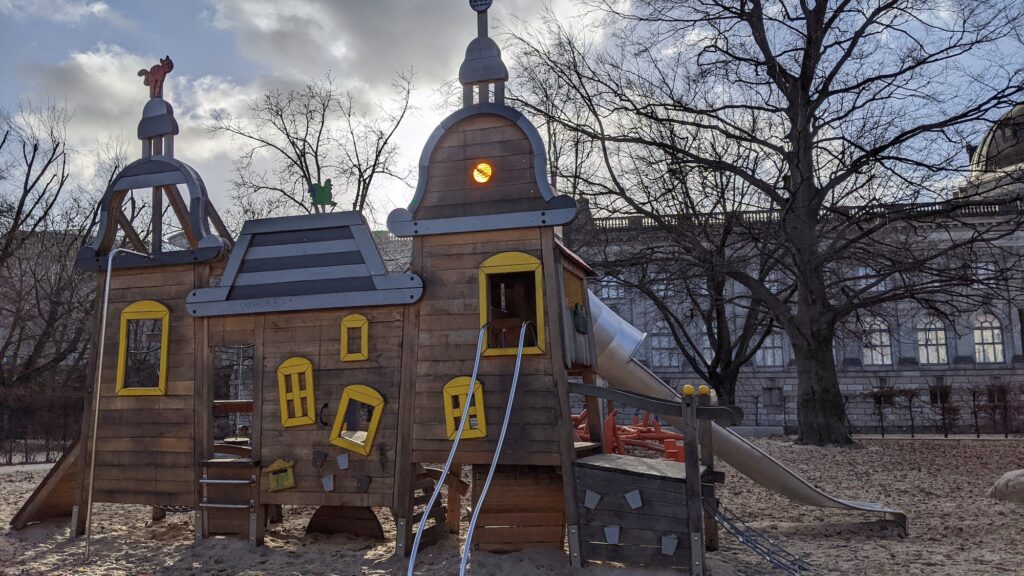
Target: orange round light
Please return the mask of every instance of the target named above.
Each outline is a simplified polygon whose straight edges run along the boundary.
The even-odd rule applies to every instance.
[[[478,183],[486,183],[491,179],[493,172],[492,166],[488,163],[484,162],[480,162],[473,168],[472,175],[473,179]]]

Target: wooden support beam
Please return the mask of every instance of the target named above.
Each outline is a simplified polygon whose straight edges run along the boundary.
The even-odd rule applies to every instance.
[[[188,210],[177,186],[171,185],[163,187],[170,205],[176,216],[189,244],[190,248],[195,249],[198,245],[198,240],[191,224]]]
[[[226,226],[211,202],[206,201],[206,213],[208,222],[212,224],[218,235],[229,243],[229,245],[233,245],[232,235]]]
[[[613,389],[578,383],[570,383],[570,392],[588,396],[593,396],[641,409],[659,415],[678,415],[680,403],[660,399],[645,395]],[[737,425],[742,422],[743,414],[742,410],[735,406],[698,406],[697,411],[697,418],[714,421],[725,426]]]
[[[120,205],[113,208],[115,222],[122,230],[132,246],[134,250],[144,253],[148,253],[148,248],[125,215]]]
[[[152,188],[151,234],[152,254],[158,254],[163,251],[162,242],[163,191],[161,187]]]

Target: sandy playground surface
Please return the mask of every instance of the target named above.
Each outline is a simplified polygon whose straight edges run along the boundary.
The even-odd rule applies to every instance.
[[[969,574],[999,575],[1024,574],[1024,506],[991,500],[983,496],[990,485],[1007,469],[1024,466],[1024,441],[905,440],[863,440],[859,449],[829,449],[795,446],[784,440],[757,440],[758,445],[828,491],[846,498],[884,502],[910,513],[911,536],[904,538],[864,515],[792,505],[741,476],[729,474],[720,498],[737,514],[812,564],[816,574],[964,575]],[[285,508],[285,523],[268,528],[265,548],[253,549],[243,541],[220,538],[193,544],[190,514],[172,514],[162,521],[151,522],[149,507],[101,504],[96,506],[92,564],[82,565],[82,542],[68,542],[66,521],[48,521],[15,533],[7,530],[8,521],[45,473],[47,464],[0,468],[0,574],[301,574],[374,575],[405,574],[405,562],[391,557],[394,545],[344,536],[304,535],[303,529],[313,508]],[[531,550],[505,555],[476,553],[473,574],[545,576],[576,573],[597,576],[625,574],[655,576],[674,572],[609,566],[593,567],[577,572],[569,569],[565,556],[554,551]],[[721,550],[708,558],[716,575],[765,575],[780,574],[724,533]],[[417,564],[417,575],[449,575],[458,573],[458,548],[453,539],[424,550]],[[393,534],[393,525],[384,511],[383,526]]]

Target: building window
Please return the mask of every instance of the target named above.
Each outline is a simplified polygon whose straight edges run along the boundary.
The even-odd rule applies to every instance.
[[[364,360],[368,359],[368,320],[360,314],[350,314],[341,321],[341,348],[340,357],[343,362]]]
[[[150,300],[144,300],[133,303],[124,309],[121,314],[116,390],[116,395],[162,395],[166,392],[168,331],[170,314],[168,308],[158,302]]]
[[[934,406],[948,405],[950,402],[952,388],[950,384],[946,383],[943,377],[939,376],[934,379],[934,383],[929,388],[929,403]]]
[[[763,387],[763,392],[765,400],[765,405],[766,409],[775,410],[780,410],[784,408],[785,403],[783,389],[782,387],[775,385],[771,385]]]
[[[993,314],[984,313],[979,315],[975,321],[973,331],[976,363],[1000,363],[1004,361],[1003,339],[1002,335],[1001,324]]]
[[[780,367],[784,365],[784,337],[780,332],[772,331],[764,340],[761,346],[758,350],[755,356],[756,365],[762,367]]]
[[[458,431],[464,407],[469,395],[469,385],[471,381],[469,377],[462,376],[450,380],[443,389],[446,429],[449,440],[454,440]],[[473,402],[468,411],[468,419],[461,435],[462,439],[482,438],[486,436],[486,419],[482,384],[477,380],[474,386],[473,397]]]
[[[484,355],[517,355],[520,332],[524,322],[531,321],[534,329],[526,329],[523,354],[541,354],[544,350],[544,332],[543,279],[541,262],[534,257],[520,252],[509,252],[496,255],[488,259],[479,268],[480,326],[488,325]]]
[[[682,359],[681,353],[674,339],[670,334],[666,333],[667,328],[663,322],[659,322],[653,327],[656,332],[650,336],[652,355],[652,363],[655,367],[677,369],[680,367]]]
[[[863,361],[865,365],[892,365],[892,354],[891,337],[887,323],[877,318],[871,318],[864,323]]]
[[[370,455],[375,437],[382,417],[385,401],[379,392],[365,385],[350,385],[344,389],[329,441],[335,445],[365,456]]]
[[[994,383],[987,385],[986,390],[987,401],[989,405],[1003,406],[1008,403],[1009,395],[1009,386],[1004,383]]]
[[[599,287],[599,294],[602,299],[621,299],[626,297],[624,286],[615,280],[609,278],[605,278],[601,280]]]
[[[277,370],[279,389],[280,412],[282,425],[288,427],[315,424],[316,420],[313,369],[312,364],[307,358],[293,357],[280,364]]]
[[[945,327],[941,321],[935,318],[929,318],[918,325],[917,330],[918,352],[918,359],[921,364],[940,364],[944,365],[948,363],[946,335]]]

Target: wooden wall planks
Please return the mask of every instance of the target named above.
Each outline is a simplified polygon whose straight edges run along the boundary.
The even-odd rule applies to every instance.
[[[183,265],[150,270],[134,269],[113,271],[105,341],[104,364],[101,382],[97,440],[95,501],[155,505],[194,505],[196,480],[194,465],[195,356],[197,351],[193,318],[186,313],[184,297],[196,287],[205,265]],[[138,300],[156,300],[170,309],[167,382],[167,393],[162,396],[117,396],[115,392],[120,332],[120,314],[125,307]]]
[[[405,314],[402,306],[268,314],[263,316],[262,358],[257,358],[262,381],[259,460],[263,467],[278,459],[295,462],[296,487],[278,492],[261,491],[262,503],[276,504],[358,506],[391,506],[393,501],[403,334]],[[385,398],[385,406],[371,454],[367,457],[349,452],[349,469],[339,471],[335,458],[347,450],[330,443],[330,434],[344,387],[360,383],[376,390]],[[278,365],[292,356],[305,357],[313,363],[315,399],[318,420],[315,424],[285,428],[281,424],[277,370]],[[340,358],[341,321],[345,316],[357,313],[369,320],[369,359],[343,363]],[[328,457],[321,470],[315,468],[312,459],[314,449],[326,452]],[[334,474],[334,491],[325,492],[320,479],[325,474]],[[359,491],[357,476],[370,477],[366,491]],[[222,331],[226,333],[242,327],[225,324]],[[321,407],[322,411],[324,424],[319,423]],[[219,337],[215,332],[210,339],[215,340]]]

